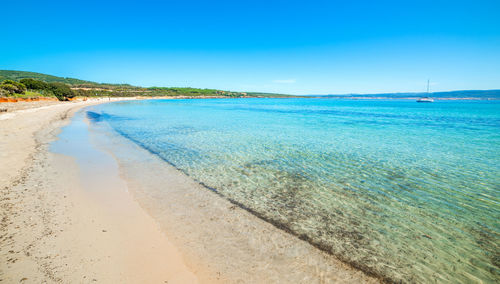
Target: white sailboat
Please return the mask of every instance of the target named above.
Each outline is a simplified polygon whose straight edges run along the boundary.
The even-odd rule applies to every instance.
[[[422,97],[416,100],[418,101],[415,102],[425,102],[429,103],[434,102],[434,99],[430,97],[429,98],[429,81],[428,79],[427,86],[427,94],[428,96]]]

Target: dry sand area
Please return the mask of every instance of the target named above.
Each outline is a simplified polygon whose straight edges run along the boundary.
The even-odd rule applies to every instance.
[[[379,281],[351,268],[306,243],[276,228],[201,187],[169,167],[152,168],[150,171],[170,177],[170,183],[163,185],[157,183],[149,185],[140,184],[115,162],[93,182],[103,189],[86,189],[81,166],[72,157],[49,152],[49,143],[55,140],[61,127],[69,123],[69,118],[82,107],[104,102],[95,100],[83,102],[51,103],[38,102],[27,105],[13,105],[0,116],[0,283],[261,283],[373,283]],[[176,201],[163,208],[149,206],[148,200],[155,197]],[[154,185],[163,187],[156,191]],[[158,165],[152,161],[151,166]]]

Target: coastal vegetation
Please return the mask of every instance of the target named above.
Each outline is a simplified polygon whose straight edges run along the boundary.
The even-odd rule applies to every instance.
[[[99,83],[72,78],[60,77],[39,73],[22,71],[0,70],[0,97],[30,98],[37,97],[52,97],[62,100],[70,100],[76,97],[135,97],[139,96],[152,97],[203,98],[209,98],[213,97],[228,98],[268,97],[272,98],[291,97],[298,97],[284,94],[253,92],[238,92],[225,90],[184,87],[146,87],[134,86],[127,84],[121,84]],[[430,94],[422,93],[395,93],[361,94],[319,95],[309,95],[310,98],[314,97],[340,99],[412,99],[425,95],[429,95],[437,99],[500,99],[500,90],[460,90],[462,91],[434,92]]]
[[[58,100],[62,101],[66,101],[74,97],[75,97],[76,93],[71,89],[69,85],[63,83],[57,82],[52,82],[48,83],[41,81],[33,79],[26,78],[19,81],[21,82],[17,82],[13,80],[4,80],[0,85],[0,95],[5,96],[11,96],[24,97],[22,96],[32,97],[37,95],[42,96],[55,96]]]
[[[187,87],[144,87],[134,86],[127,84],[117,84],[99,83],[77,79],[60,77],[39,73],[22,71],[0,70],[0,81],[5,82],[0,85],[0,96],[27,97],[55,97],[60,100],[69,100],[75,97],[129,97],[136,96],[159,97],[224,97],[231,98],[254,97],[288,97],[290,95],[266,93],[257,93],[237,92],[224,90],[195,88]]]
[[[23,94],[26,90],[26,86],[22,83],[11,80],[4,80],[0,85],[1,94],[6,94],[10,95],[17,94]]]

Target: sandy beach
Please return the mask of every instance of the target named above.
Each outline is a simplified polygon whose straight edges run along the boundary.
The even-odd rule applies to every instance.
[[[69,122],[68,118],[79,109],[102,101],[85,101],[87,102],[24,105],[27,109],[6,113],[0,116],[1,158],[0,168],[1,200],[0,280],[5,283],[55,283],[88,283],[97,281],[107,283],[198,283],[196,276],[187,269],[179,253],[160,231],[157,225],[132,199],[126,192],[117,190],[109,197],[117,201],[118,206],[111,207],[80,187],[79,168],[71,158],[47,152],[47,143],[54,139],[59,127]]]
[[[76,161],[74,157],[49,152],[49,143],[55,140],[62,126],[67,125],[74,114],[83,107],[108,101],[89,100],[82,102],[19,105],[0,115],[0,201],[1,211],[0,238],[0,281],[6,283],[94,283],[286,283],[373,283],[378,281],[264,221],[215,194],[152,156],[144,152],[144,160],[120,164],[120,154],[129,151],[145,151],[134,145],[124,144],[118,152],[91,149],[98,157],[99,165],[92,165],[96,160],[89,159],[88,164]],[[165,178],[161,182],[143,175],[146,171]],[[131,165],[142,165],[145,160],[147,167],[135,171]],[[154,206],[153,201],[165,201],[166,207]],[[102,148],[106,149],[113,141],[101,141]]]

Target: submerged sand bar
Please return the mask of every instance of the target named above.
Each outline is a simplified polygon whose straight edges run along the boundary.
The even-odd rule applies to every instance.
[[[51,152],[49,143],[55,139],[60,127],[68,123],[71,116],[80,109],[101,101],[88,101],[57,104],[0,115],[0,204],[1,208],[0,241],[0,280],[9,283],[23,281],[34,283],[50,282],[77,283],[99,282],[110,283],[292,283],[378,282],[306,243],[239,208],[200,185],[148,152],[125,139],[98,131],[89,131],[83,113],[78,113],[71,125],[63,130],[57,149],[66,155]]]

